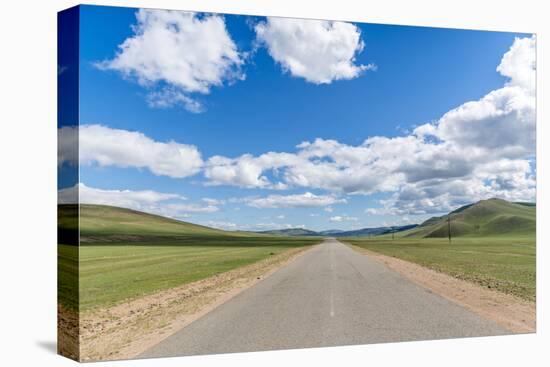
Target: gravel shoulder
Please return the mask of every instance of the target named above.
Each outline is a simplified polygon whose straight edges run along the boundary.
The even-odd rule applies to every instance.
[[[290,250],[255,263],[198,281],[122,303],[112,307],[85,312],[81,314],[79,323],[80,333],[80,361],[114,360],[132,358],[211,311],[292,261],[312,248],[309,246]],[[72,313],[59,309],[60,320],[74,320]]]
[[[381,263],[413,282],[424,287],[432,292],[460,305],[473,312],[487,319],[491,320],[508,330],[515,333],[531,333],[536,332],[536,304],[517,297],[488,289],[480,286],[424,267],[417,264],[381,254],[353,245],[348,245],[353,249]]]

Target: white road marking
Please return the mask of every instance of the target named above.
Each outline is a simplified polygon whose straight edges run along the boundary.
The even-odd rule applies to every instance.
[[[333,248],[334,247],[330,246],[330,259],[331,279],[331,283],[329,287],[330,289],[330,317],[334,317],[335,312],[334,311],[334,300],[333,283],[334,271],[333,252]]]
[[[333,293],[331,290],[330,301],[330,316],[333,317],[334,317],[334,300]]]

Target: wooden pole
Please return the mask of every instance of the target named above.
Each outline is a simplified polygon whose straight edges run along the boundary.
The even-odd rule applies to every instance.
[[[448,217],[448,221],[447,219],[448,225],[448,238],[450,244],[451,242],[451,216],[449,212]]]

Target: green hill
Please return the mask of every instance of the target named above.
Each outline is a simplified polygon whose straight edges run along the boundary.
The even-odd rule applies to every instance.
[[[106,307],[120,302],[209,277],[263,260],[280,261],[275,257],[289,251],[321,242],[318,238],[271,236],[256,233],[225,231],[123,208],[99,205],[58,205],[58,280],[59,302],[71,309],[88,310],[98,307]]]
[[[120,240],[136,240],[147,237],[155,237],[200,236],[205,235],[246,237],[253,234],[246,232],[230,232],[190,223],[129,209],[102,205],[94,205],[82,204],[80,208],[80,236],[82,240],[104,239],[110,237]],[[60,205],[58,213],[60,235],[68,231],[74,231],[75,219],[77,215],[76,205]]]
[[[451,229],[452,237],[471,236],[526,235],[534,235],[536,227],[536,206],[532,204],[510,202],[500,199],[490,199],[480,201],[476,203],[464,206],[450,213]],[[419,226],[409,231],[403,232],[402,237],[410,237],[435,238],[448,236],[448,215],[430,218]]]

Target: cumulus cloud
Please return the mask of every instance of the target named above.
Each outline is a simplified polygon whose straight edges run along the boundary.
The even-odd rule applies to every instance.
[[[66,163],[75,166],[79,165],[78,164],[79,155],[78,151],[79,145],[78,126],[65,126],[58,129],[58,167],[59,167]]]
[[[413,184],[406,184],[397,192],[391,195],[388,199],[380,200],[381,207],[367,209],[365,213],[379,215],[430,215],[447,212],[461,206],[480,200],[496,197],[511,201],[533,201],[536,196],[536,180],[528,162],[517,159],[517,161],[503,161],[491,162],[492,169],[488,170],[481,168],[474,174],[464,178],[452,180],[434,180]]]
[[[247,229],[245,230],[258,231],[273,230],[288,229],[299,228],[304,229],[307,227],[303,224],[297,224],[285,223],[285,224],[269,222],[261,222],[259,223],[251,224],[247,226],[241,227]]]
[[[265,188],[276,189],[294,187],[314,188],[347,193],[369,193],[382,190],[392,190],[398,187],[400,176],[388,174],[392,168],[399,166],[399,160],[395,159],[399,152],[395,148],[393,142],[386,138],[373,138],[368,140],[361,146],[349,146],[333,140],[318,139],[313,142],[306,142],[297,146],[297,153],[285,153],[269,152],[256,157],[248,154],[235,158],[230,158],[218,156],[210,158],[205,165],[205,177],[210,180],[209,185],[229,185],[252,188]],[[413,148],[408,145],[400,145],[404,154]],[[269,171],[278,181],[270,180],[267,175]],[[385,152],[389,152],[394,159],[387,156]]]
[[[75,203],[70,200],[76,196],[71,193],[77,191],[81,203],[88,204],[108,205],[139,209],[142,204],[149,205],[164,201],[171,199],[186,199],[176,194],[167,194],[149,190],[140,191],[122,190],[107,190],[92,188],[81,183],[72,187],[60,190],[58,194],[58,199],[60,204]]]
[[[335,140],[319,139],[297,145],[295,152],[270,152],[258,156],[244,155],[236,158],[214,157],[208,161],[205,175],[212,183],[256,188],[298,187],[327,190],[336,194],[354,194],[391,193],[391,198],[384,201],[381,208],[371,208],[370,213],[421,214],[438,211],[442,212],[463,204],[488,197],[499,197],[511,200],[533,200],[535,196],[535,174],[534,167],[536,120],[534,85],[536,69],[534,62],[535,37],[517,39],[503,58],[497,70],[508,79],[503,87],[489,92],[479,100],[469,101],[448,112],[434,122],[419,126],[409,135],[394,137],[374,136],[355,146],[341,143]]]
[[[352,222],[357,222],[358,220],[358,218],[357,217],[345,216],[332,216],[334,217],[330,217],[329,220],[331,222],[343,222],[347,221]]]
[[[204,107],[201,103],[175,88],[164,88],[158,91],[152,91],[147,95],[146,99],[147,103],[150,107],[157,108],[170,108],[175,106],[179,104],[183,105],[188,111],[195,113],[200,113],[204,111]]]
[[[186,213],[213,213],[219,211],[219,208],[213,205],[209,205],[203,206],[205,205],[191,204],[178,204],[172,203],[174,204],[167,204],[162,206],[161,211],[167,213],[177,213],[181,212]]]
[[[509,51],[505,53],[497,69],[500,74],[509,78],[509,81],[505,84],[508,86],[518,86],[529,92],[534,92],[536,85],[536,40],[535,36],[527,38],[516,38]]]
[[[337,203],[342,203],[346,202],[345,199],[340,199],[331,195],[317,195],[307,192],[303,194],[283,195],[270,195],[266,197],[252,198],[246,200],[247,205],[257,208],[299,208],[318,207],[325,206]]]
[[[211,220],[206,223],[207,226],[223,230],[237,230],[239,229],[239,225],[235,223],[227,221],[221,221]]]
[[[60,141],[58,156],[58,164],[62,164],[66,160],[73,161],[78,155],[73,150],[78,146],[80,153],[80,164],[90,164],[94,163],[103,166],[146,168],[156,175],[161,175],[176,178],[180,178],[194,175],[200,171],[203,164],[200,152],[195,146],[178,143],[173,141],[165,142],[158,142],[141,133],[119,129],[115,129],[100,125],[81,125],[78,132],[79,140],[79,145],[70,143],[73,136],[77,136],[76,128],[63,128],[59,129]]]
[[[329,21],[281,18],[274,18],[268,17],[266,21],[258,23],[255,28],[258,41],[265,46],[273,59],[280,64],[284,71],[288,72],[293,76],[303,78],[309,82],[316,84],[328,84],[336,80],[357,78],[363,71],[376,68],[373,64],[365,65],[356,64],[356,56],[364,50],[364,43],[361,39],[361,32],[356,26],[350,23]]]
[[[212,205],[224,205],[226,200],[220,199],[209,198],[205,197],[205,198],[200,199],[207,204]]]
[[[305,224],[298,224],[298,225],[287,223],[283,224],[279,223],[267,222],[252,223],[246,224],[238,224],[233,222],[221,220],[211,220],[205,223],[207,226],[224,230],[228,230],[255,231],[261,231],[282,229],[299,228],[305,228]]]
[[[134,80],[150,90],[148,104],[155,107],[167,107],[180,104],[192,112],[202,112],[203,106],[191,97],[192,93],[207,94],[213,86],[221,86],[225,83],[244,78],[244,74],[240,71],[243,60],[227,30],[222,16],[213,14],[208,15],[179,11],[140,9],[136,14],[137,23],[133,27],[134,34],[119,45],[117,53],[114,58],[97,63],[98,68],[120,71],[125,77]]]
[[[535,132],[536,115],[535,106],[535,98],[528,90],[515,86],[508,86],[491,92],[479,100],[468,102],[446,113],[434,124],[422,125],[415,130],[419,136],[433,136],[462,148],[493,150],[500,155],[505,154],[511,157],[519,157],[528,154],[534,154],[536,133]]]
[[[503,87],[489,92],[480,99],[467,102],[449,111],[434,122],[421,125],[408,135],[393,137],[374,136],[357,145],[351,145],[328,139],[319,139],[299,143],[294,152],[269,152],[255,156],[248,153],[237,157],[213,156],[204,163],[196,147],[175,142],[158,142],[140,133],[94,125],[83,125],[78,132],[73,126],[59,129],[58,165],[75,160],[75,140],[79,134],[80,163],[108,166],[145,168],[155,174],[173,177],[188,177],[202,171],[208,185],[229,185],[247,188],[282,190],[293,188],[328,190],[329,195],[316,195],[310,192],[291,195],[272,195],[247,199],[241,202],[256,208],[326,207],[344,201],[343,195],[386,193],[390,196],[379,203],[380,207],[366,209],[369,214],[419,215],[446,211],[466,203],[489,197],[499,197],[510,200],[533,200],[535,196],[535,135],[536,121],[535,98],[535,38],[517,38],[496,69],[507,79]],[[211,210],[220,203],[205,198],[206,205],[195,208],[187,206],[173,207],[173,211],[199,212]]]
[[[275,169],[287,166],[290,162],[298,162],[299,158],[293,154],[268,152],[258,157],[247,154],[241,156],[233,159],[221,156],[213,156],[206,162],[204,175],[209,180],[209,185],[232,185],[249,188],[260,188],[287,189],[286,185],[282,183],[273,183],[262,173],[267,169]]]
[[[128,190],[102,189],[94,188],[86,186],[83,182],[71,187],[62,189],[58,191],[58,204],[73,204],[77,203],[86,204],[106,205],[127,208],[175,218],[186,218],[195,213],[211,213],[219,211],[219,208],[213,205],[203,205],[185,202],[187,199],[179,194],[163,193],[151,190],[142,190],[138,191]]]
[[[415,129],[415,134],[421,137],[433,137],[452,144],[461,148],[483,149],[509,158],[520,157],[535,153],[536,123],[536,101],[534,92],[536,87],[536,40],[534,36],[528,38],[516,38],[509,51],[505,53],[496,70],[508,79],[504,87],[490,92],[479,100],[467,102],[443,115],[439,120],[432,124],[425,124]]]

